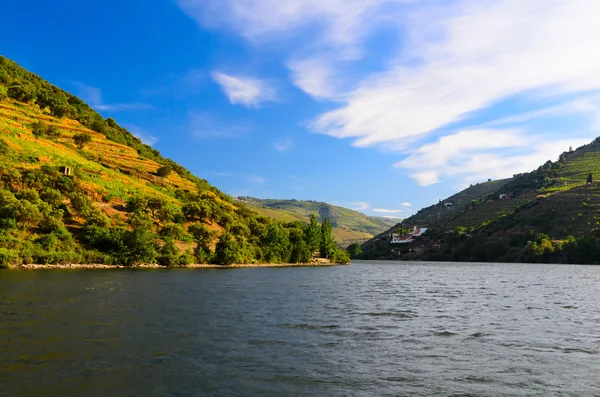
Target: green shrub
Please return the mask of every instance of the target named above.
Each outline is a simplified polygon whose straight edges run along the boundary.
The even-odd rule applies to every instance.
[[[78,133],[73,136],[73,140],[76,145],[77,145],[79,149],[83,149],[83,147],[87,144],[92,141],[92,137],[90,134],[86,133]]]
[[[182,266],[186,266],[191,264],[194,263],[195,258],[194,257],[191,253],[187,252],[179,256],[179,265]]]
[[[344,250],[336,249],[330,257],[331,262],[339,264],[345,264],[350,263],[350,256],[348,252]]]
[[[170,166],[170,165],[166,165],[161,167],[157,169],[157,175],[161,177],[166,177],[173,171],[173,167]]]
[[[15,250],[3,248],[0,248],[0,269],[8,269],[12,267],[13,265],[17,264],[19,258],[18,254]]]
[[[174,244],[173,239],[166,239],[164,247],[160,250],[160,254],[158,258],[158,264],[162,266],[167,266],[171,267],[179,264],[180,255],[179,251]]]

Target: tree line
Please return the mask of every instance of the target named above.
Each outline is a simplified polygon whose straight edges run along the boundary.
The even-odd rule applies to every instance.
[[[313,215],[308,223],[299,222],[281,223],[262,216],[240,205],[236,207],[220,199],[210,191],[195,193],[177,190],[174,198],[139,194],[130,196],[125,203],[126,219],[110,218],[89,196],[77,176],[64,176],[54,167],[45,165],[38,169],[0,169],[0,266],[6,267],[11,264],[30,263],[48,264],[57,263],[95,263],[133,265],[141,263],[158,263],[165,266],[178,266],[193,263],[210,263],[224,265],[239,263],[307,263],[313,261],[313,256],[327,258],[334,262],[345,263],[349,261],[349,255],[334,244],[331,223],[326,219],[319,223]]]

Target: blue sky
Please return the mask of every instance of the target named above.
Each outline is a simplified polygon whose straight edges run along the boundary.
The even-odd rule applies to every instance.
[[[370,215],[405,217],[468,185],[531,170],[565,150],[588,142],[600,135],[600,52],[598,48],[600,4],[597,0],[291,0],[107,0],[91,2],[64,0],[56,2],[7,2],[2,10],[0,53],[55,84],[81,97],[106,117],[111,117],[160,151],[229,194],[271,198],[315,199],[354,208]]]

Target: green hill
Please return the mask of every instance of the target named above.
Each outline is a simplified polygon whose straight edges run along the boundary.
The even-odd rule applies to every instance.
[[[557,161],[548,161],[532,172],[515,175],[510,179],[484,183],[471,187],[433,206],[423,209],[415,215],[363,244],[364,258],[453,260],[468,261],[524,261],[582,263],[600,263],[600,185],[597,181],[600,176],[600,137],[592,142],[573,151],[563,152]],[[391,245],[388,236],[399,228],[414,225],[429,227],[428,233],[406,246]]]
[[[239,203],[142,142],[110,118],[105,119],[78,98],[27,71],[8,59],[0,56],[0,268],[22,263],[97,263],[120,264],[155,263],[170,266],[209,262],[218,264],[270,262],[310,262],[315,251],[334,261],[346,262],[346,255],[333,244],[329,222],[310,226],[299,222],[284,224],[260,215]]]
[[[392,226],[400,220],[367,216],[357,211],[342,207],[332,205],[327,203],[314,201],[290,200],[260,199],[249,197],[239,197],[238,200],[262,215],[284,222],[298,221],[307,222],[313,213],[319,222],[328,217],[333,227],[333,234],[337,243],[343,247],[356,242],[362,243]]]

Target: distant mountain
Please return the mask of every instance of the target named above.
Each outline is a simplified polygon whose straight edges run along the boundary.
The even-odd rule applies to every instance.
[[[398,223],[399,219],[394,219],[368,216],[357,211],[323,202],[294,200],[262,199],[247,197],[238,197],[238,200],[262,215],[281,221],[290,222],[297,220],[307,222],[313,213],[320,222],[326,217],[332,222],[334,239],[343,247],[355,242],[361,243],[367,240]]]
[[[548,161],[531,172],[515,175],[509,179],[485,182],[470,187],[432,206],[425,208],[362,245],[365,258],[451,260],[474,261],[600,263],[600,186],[600,137],[592,142],[577,149],[563,152],[557,161]],[[414,225],[428,227],[429,231],[409,245],[390,244],[389,238],[391,234]]]

